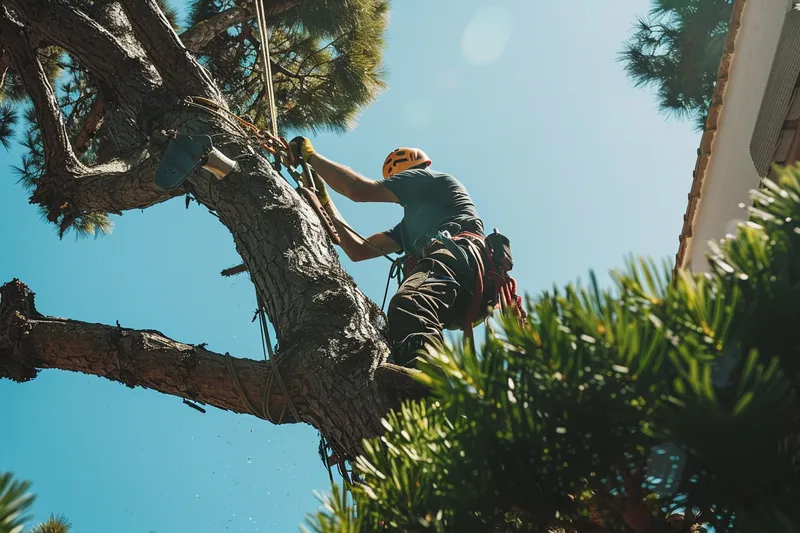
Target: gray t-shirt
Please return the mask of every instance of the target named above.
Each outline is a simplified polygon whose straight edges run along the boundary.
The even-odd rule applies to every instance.
[[[414,254],[425,239],[419,239],[426,236],[433,237],[440,231],[447,230],[452,236],[462,230],[484,235],[484,226],[465,187],[451,175],[427,169],[410,169],[398,173],[383,182],[395,195],[404,209],[404,216],[400,223],[385,233],[403,247],[404,252]]]

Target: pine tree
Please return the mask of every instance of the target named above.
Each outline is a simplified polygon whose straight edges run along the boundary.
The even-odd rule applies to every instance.
[[[792,532],[800,529],[800,371],[800,330],[794,325],[800,313],[800,168],[782,169],[778,183],[767,180],[754,194],[750,220],[740,225],[735,236],[714,245],[709,255],[712,273],[700,275],[658,267],[650,260],[629,261],[627,268],[613,273],[614,289],[601,289],[595,282],[555,289],[528,303],[531,320],[526,328],[507,318],[497,333],[489,333],[479,355],[457,346],[431,352],[419,379],[435,392],[431,399],[407,404],[384,419],[385,435],[368,441],[355,464],[356,482],[349,493],[337,490],[324,499],[326,508],[308,520],[312,530],[321,533],[367,531],[470,532],[554,531],[563,532]]]
[[[708,108],[714,88],[727,34],[733,0],[653,0],[649,16],[638,19],[633,36],[626,41],[619,57],[628,75],[637,87],[655,86],[661,112],[682,119],[693,119],[698,129],[703,129],[706,120]]]

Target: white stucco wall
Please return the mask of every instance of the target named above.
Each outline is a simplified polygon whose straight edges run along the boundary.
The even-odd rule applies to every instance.
[[[759,185],[759,177],[750,155],[750,141],[757,118],[785,17],[795,0],[747,0],[742,16],[742,24],[737,39],[717,132],[711,150],[711,158],[702,187],[693,229],[693,237],[687,241],[686,260],[694,272],[708,271],[706,255],[708,241],[722,238],[733,229],[735,221],[747,219],[747,213],[739,207],[740,203],[750,204],[748,192]]]

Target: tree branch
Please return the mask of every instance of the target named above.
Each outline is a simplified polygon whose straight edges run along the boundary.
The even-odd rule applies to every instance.
[[[287,69],[275,61],[271,59],[270,62],[271,69],[284,75],[292,78],[301,79],[305,76],[293,72]],[[260,48],[262,44],[261,40],[257,39],[254,35],[250,34],[248,37],[248,40],[254,48],[258,49],[260,54]]]
[[[19,381],[33,380],[40,369],[55,368],[99,376],[133,387],[139,386],[239,413],[250,413],[250,409],[240,396],[228,367],[227,356],[207,350],[201,346],[188,345],[170,339],[156,331],[131,329],[43,316],[35,308],[34,295],[25,284],[15,279],[0,288],[0,376]],[[243,390],[254,407],[261,408],[271,369],[264,361],[231,358],[235,375],[239,378]],[[276,416],[284,411],[283,422],[295,422],[286,408],[286,399],[276,385],[269,390],[268,402],[269,412]]]
[[[180,92],[212,98],[221,101],[222,97],[209,74],[187,50],[154,0],[120,0],[127,15],[133,30],[164,80],[170,86]]]
[[[246,272],[248,270],[246,264],[240,264],[240,265],[222,270],[220,274],[224,277],[230,277],[242,273]]]
[[[4,51],[0,51],[0,90],[1,92],[5,84],[5,80],[7,72],[11,65],[11,59],[9,54]]]
[[[95,212],[107,212],[119,214],[126,210],[146,208],[183,194],[184,190],[163,191],[154,184],[154,177],[159,161],[150,156],[146,147],[126,159],[119,159],[87,168],[83,172],[60,179],[40,180],[30,201],[49,208],[48,220],[55,223],[60,216],[76,217],[84,213]]]
[[[82,12],[73,7],[50,0],[5,0],[8,4],[13,6],[15,12],[25,18],[20,22],[42,34],[47,41],[57,45],[74,54],[92,73],[115,93],[115,97],[121,101],[134,104],[138,108],[142,100],[159,85],[158,75],[148,63],[147,58],[134,55],[125,48],[113,34]]]
[[[200,53],[213,39],[231,27],[249,21],[253,16],[251,10],[252,0],[245,0],[242,4],[222,11],[207,19],[199,22],[181,34],[180,38],[186,48],[196,54]],[[265,2],[265,17],[276,16],[288,10],[296,5],[297,0],[273,0]]]
[[[63,169],[71,173],[80,171],[81,165],[72,150],[58,102],[41,64],[28,37],[25,27],[20,23],[13,20],[7,8],[3,7],[0,16],[0,38],[5,49],[11,58],[12,64],[24,83],[33,102],[44,145],[45,164],[48,169]]]
[[[75,144],[75,150],[81,155],[88,149],[89,143],[96,132],[102,120],[104,111],[104,103],[101,97],[97,95],[87,115],[84,123],[76,137]]]
[[[119,213],[125,210],[148,207],[178,195],[180,191],[169,192],[161,191],[153,183],[156,164],[143,149],[133,153],[127,160],[117,160],[91,168],[82,165],[72,149],[59,105],[42,66],[37,57],[28,32],[31,26],[13,19],[7,8],[3,7],[0,18],[0,39],[33,102],[44,145],[45,172],[38,182],[30,201],[46,207],[48,220],[54,223],[61,221],[61,226],[83,214],[91,212],[106,212]],[[32,2],[26,6],[31,9],[30,17],[40,17],[47,13],[46,8],[53,8],[52,16],[65,20],[86,17],[80,13],[46,2]],[[78,141],[83,146],[102,118],[103,105],[96,105],[88,115],[85,136],[79,135]],[[79,27],[74,29],[76,35],[80,35],[85,28]],[[87,24],[90,29],[95,21],[88,20]],[[30,8],[35,4],[41,9]]]
[[[196,54],[201,52],[208,43],[234,25],[241,24],[248,21],[252,16],[248,7],[242,6],[235,6],[225,10],[205,20],[199,22],[181,34],[180,39],[186,48]]]

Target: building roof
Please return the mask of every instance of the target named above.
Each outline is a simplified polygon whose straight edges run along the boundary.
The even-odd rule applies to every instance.
[[[730,23],[722,57],[720,63],[715,87],[708,112],[708,116],[698,151],[691,189],[688,195],[688,203],[679,240],[679,247],[676,255],[675,268],[681,268],[684,263],[689,240],[691,238],[696,214],[700,199],[703,185],[712,155],[714,140],[718,129],[721,112],[725,102],[726,91],[736,47],[736,43],[742,21],[742,16],[747,0],[735,0],[733,5]]]

